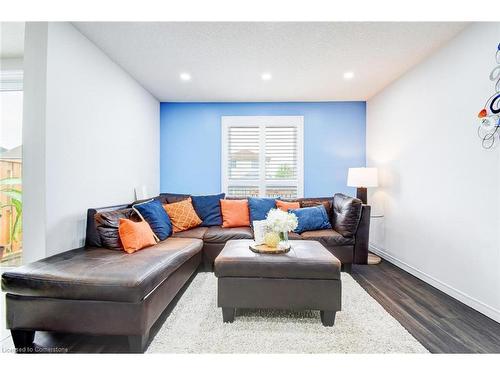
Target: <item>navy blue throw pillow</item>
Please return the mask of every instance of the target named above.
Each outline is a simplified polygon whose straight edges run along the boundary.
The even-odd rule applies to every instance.
[[[265,220],[268,213],[271,209],[276,208],[276,200],[273,198],[257,198],[250,197],[248,200],[250,215],[250,219],[251,223],[257,220]]]
[[[158,238],[160,240],[164,240],[169,237],[172,233],[172,224],[170,219],[167,213],[160,202],[157,200],[152,200],[136,204],[131,207],[138,212],[142,217],[150,226],[152,230]]]
[[[330,229],[332,228],[324,205],[295,209],[290,209],[287,211],[296,215],[298,219],[298,227],[293,231],[299,234],[306,231],[325,229]]]
[[[225,193],[215,195],[199,196],[191,196],[192,199],[192,203],[197,214],[202,220],[201,226],[215,226],[222,225],[222,218],[220,204],[220,200],[225,198]]]

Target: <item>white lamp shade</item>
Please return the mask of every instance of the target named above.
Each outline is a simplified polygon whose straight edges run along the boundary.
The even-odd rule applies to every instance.
[[[348,172],[348,176],[347,185],[351,187],[378,187],[378,173],[377,168],[349,168]]]

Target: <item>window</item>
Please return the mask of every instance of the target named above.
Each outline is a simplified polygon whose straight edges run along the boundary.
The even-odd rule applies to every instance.
[[[1,252],[0,261],[2,265],[17,266],[21,264],[22,248],[22,129],[23,103],[23,70],[1,70],[0,75],[0,242]]]
[[[249,196],[295,198],[303,195],[303,116],[222,116],[222,183],[223,191],[230,196]]]

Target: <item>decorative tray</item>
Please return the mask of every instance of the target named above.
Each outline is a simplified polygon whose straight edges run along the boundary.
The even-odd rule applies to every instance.
[[[290,251],[291,247],[290,245],[286,248],[282,249],[275,247],[270,247],[264,244],[260,245],[252,244],[250,245],[249,246],[250,250],[254,252],[254,253],[269,254],[281,254],[286,253]]]

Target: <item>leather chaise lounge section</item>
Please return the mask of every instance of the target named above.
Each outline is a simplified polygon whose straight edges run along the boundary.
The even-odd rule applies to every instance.
[[[16,348],[23,348],[31,346],[36,330],[99,335],[123,335],[128,336],[131,351],[143,352],[148,341],[150,328],[198,267],[201,261],[201,251],[203,243],[200,239],[178,238],[169,238],[148,249],[129,255],[124,252],[97,247],[80,248],[55,255],[2,274],[2,288],[6,293],[6,310],[7,326],[11,331]]]
[[[202,264],[206,270],[212,270],[214,261],[228,240],[253,238],[253,231],[248,227],[235,228],[209,227],[200,227],[176,234],[152,247],[132,254],[103,247],[96,225],[96,214],[132,207],[129,204],[88,210],[85,247],[67,251],[3,273],[2,278],[2,290],[6,292],[6,313],[7,327],[11,332],[16,348],[31,347],[36,330],[99,335],[128,335],[131,351],[142,352],[147,345],[150,328],[184,285]],[[351,263],[367,263],[370,208],[357,199],[337,193],[333,198],[307,198],[299,201],[315,203],[321,201],[330,201],[332,229],[291,234],[290,239],[318,240],[341,261],[345,270],[349,272]],[[157,198],[164,202],[170,202],[185,198],[185,195],[162,194]]]

